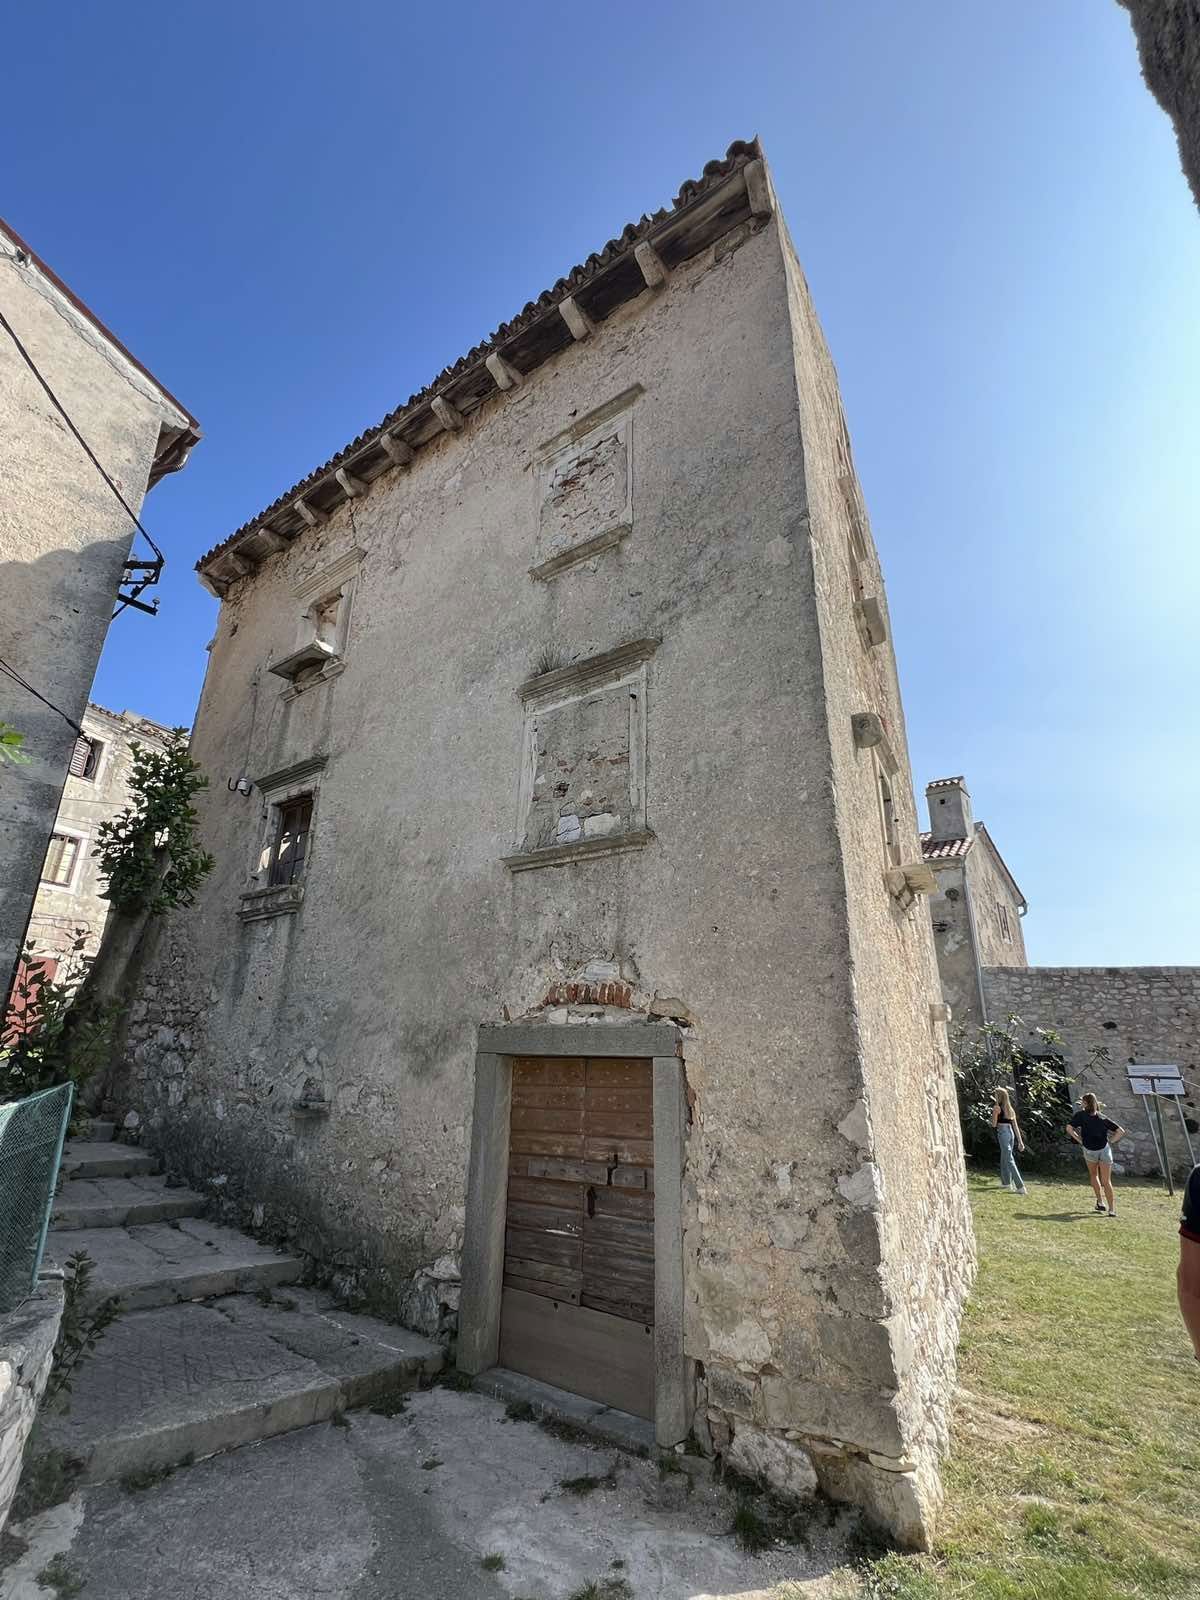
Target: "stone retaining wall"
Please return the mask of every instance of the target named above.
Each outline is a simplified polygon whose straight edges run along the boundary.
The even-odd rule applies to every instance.
[[[53,1351],[63,1310],[63,1288],[61,1278],[42,1278],[36,1293],[0,1320],[0,1533],[4,1529],[21,1474],[23,1453],[51,1368]]]
[[[1131,1064],[1177,1064],[1191,1090],[1182,1105],[1198,1156],[1200,1144],[1200,967],[1073,968],[1057,967],[986,967],[982,970],[989,1015],[994,1022],[1015,1013],[1028,1029],[1053,1028],[1063,1035],[1065,1057],[1080,1077],[1074,1091],[1095,1091],[1109,1114],[1128,1130],[1120,1148],[1123,1162],[1134,1173],[1151,1173],[1159,1169],[1147,1114],[1149,1103],[1129,1090],[1127,1067]],[[1164,1107],[1168,1150],[1177,1172],[1191,1165],[1186,1140],[1173,1107]],[[1108,1061],[1089,1067],[1091,1052],[1098,1047],[1108,1051]]]

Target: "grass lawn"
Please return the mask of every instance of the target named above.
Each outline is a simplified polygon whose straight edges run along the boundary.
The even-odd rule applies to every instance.
[[[947,1500],[934,1557],[889,1556],[874,1565],[867,1592],[895,1600],[1196,1600],[1200,1595],[1200,1373],[1175,1302],[1179,1204],[1159,1184],[1118,1179],[1118,1220],[1097,1215],[1083,1169],[1076,1178],[1030,1178],[1027,1198],[1002,1193],[994,1176],[970,1176],[981,1266],[963,1328],[953,1456],[946,1468]]]

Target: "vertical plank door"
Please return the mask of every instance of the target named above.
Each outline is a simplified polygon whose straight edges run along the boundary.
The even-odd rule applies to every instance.
[[[501,1365],[645,1418],[653,1415],[654,1199],[651,1061],[642,1059],[528,1057],[514,1059],[500,1354]]]

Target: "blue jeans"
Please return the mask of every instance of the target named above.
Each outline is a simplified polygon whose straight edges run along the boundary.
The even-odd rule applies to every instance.
[[[1011,1126],[1001,1123],[997,1128],[1000,1150],[1000,1176],[1002,1185],[1011,1185],[1023,1194],[1025,1186],[1014,1157],[1015,1134]]]

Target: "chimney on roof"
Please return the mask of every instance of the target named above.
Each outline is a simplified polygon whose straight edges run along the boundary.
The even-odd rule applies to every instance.
[[[926,793],[932,839],[938,841],[972,837],[975,829],[970,796],[962,776],[934,780],[927,786]]]

